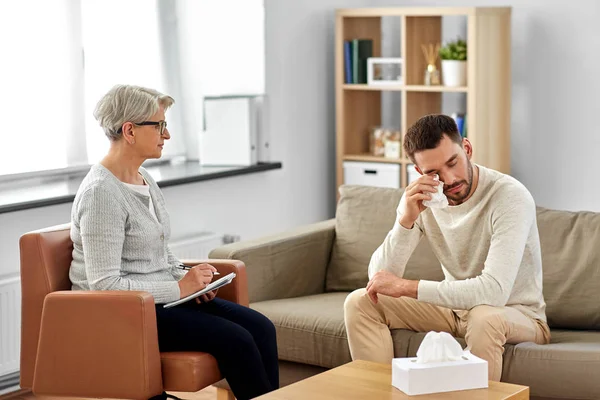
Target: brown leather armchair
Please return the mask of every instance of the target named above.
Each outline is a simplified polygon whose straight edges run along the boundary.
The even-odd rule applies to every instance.
[[[147,292],[125,291],[72,291],[68,273],[72,257],[72,245],[68,224],[24,234],[20,239],[22,298],[22,312],[20,382],[22,388],[31,389],[36,395],[141,399],[145,400],[166,391],[195,392],[222,379],[215,359],[207,353],[195,352],[159,352],[154,299]],[[232,260],[209,260],[223,275],[234,271],[237,275],[233,282],[219,290],[218,297],[248,306],[247,280],[244,262]],[[226,389],[217,388],[218,399],[233,399],[233,395]],[[200,261],[183,261],[192,266]]]

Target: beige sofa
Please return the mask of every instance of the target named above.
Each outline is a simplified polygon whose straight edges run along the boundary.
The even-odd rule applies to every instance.
[[[343,303],[348,293],[367,284],[367,267],[371,254],[382,241],[394,222],[396,207],[402,194],[402,190],[342,185],[335,219],[296,229],[279,235],[224,246],[211,251],[210,258],[229,258],[243,260],[247,267],[250,303],[251,307],[267,315],[277,327],[282,386],[322,371],[351,361],[343,321]],[[600,213],[558,211],[539,208],[537,215],[541,241],[544,273],[544,293],[547,304],[547,318],[552,331],[552,344],[542,346],[529,343],[505,346],[502,381],[530,386],[532,398],[573,399],[600,399]],[[443,276],[438,262],[424,238],[407,266],[406,277],[441,280]],[[400,357],[414,356],[425,334],[394,329],[395,356]]]

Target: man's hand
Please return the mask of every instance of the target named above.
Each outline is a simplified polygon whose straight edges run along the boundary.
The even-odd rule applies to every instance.
[[[414,281],[401,278],[388,271],[378,271],[368,283],[366,288],[369,296],[375,305],[378,301],[378,294],[386,295],[392,297],[411,297],[416,299],[418,294],[418,281]]]
[[[412,229],[412,228],[420,213],[426,209],[427,207],[423,205],[423,200],[431,200],[431,193],[437,193],[437,186],[442,183],[438,181],[435,181],[433,177],[429,175],[422,175],[406,187],[405,194],[405,201],[404,210],[400,210],[402,216],[399,222],[405,229]]]

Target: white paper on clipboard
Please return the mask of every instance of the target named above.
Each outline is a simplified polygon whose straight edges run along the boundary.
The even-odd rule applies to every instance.
[[[168,303],[164,304],[163,308],[170,308],[190,300],[198,297],[206,293],[217,289],[230,283],[236,276],[236,274],[232,272],[213,282],[212,282],[203,289],[190,295],[175,301]]]

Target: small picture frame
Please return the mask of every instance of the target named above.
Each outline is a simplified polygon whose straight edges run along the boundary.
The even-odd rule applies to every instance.
[[[402,65],[403,61],[402,58],[395,58],[371,57],[367,59],[367,85],[399,85],[403,84],[402,71]]]

